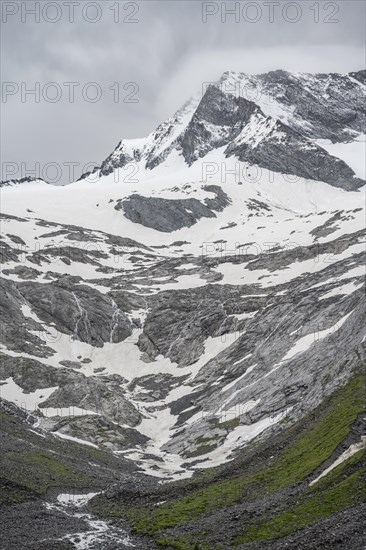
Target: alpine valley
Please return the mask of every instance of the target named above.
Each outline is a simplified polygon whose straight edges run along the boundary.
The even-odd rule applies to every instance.
[[[100,166],[73,183],[59,187],[38,179],[11,180],[1,183],[1,317],[0,408],[2,550],[67,550],[177,549],[182,550],[332,550],[365,548],[365,359],[366,337],[365,260],[365,174],[366,70],[345,74],[304,74],[279,70],[259,75],[226,72],[144,139],[123,139]]]

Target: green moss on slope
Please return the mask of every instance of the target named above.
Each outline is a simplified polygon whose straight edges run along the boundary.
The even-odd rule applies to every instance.
[[[128,514],[134,525],[136,532],[145,534],[154,535],[168,528],[177,526],[220,508],[256,498],[264,494],[269,494],[294,485],[305,479],[328,459],[348,434],[352,424],[364,409],[364,389],[365,377],[361,375],[352,379],[347,385],[325,400],[316,412],[309,428],[304,428],[296,435],[296,425],[288,430],[294,432],[294,441],[280,453],[272,465],[264,468],[249,476],[243,475],[224,481],[216,482],[177,501],[166,503],[152,510],[132,508]],[[114,504],[109,515],[117,516],[126,513]],[[302,420],[301,425],[306,425]]]
[[[0,459],[0,505],[14,504],[39,497],[45,494],[47,490],[54,487],[83,488],[95,487],[101,483],[93,471],[99,475],[103,474],[103,480],[112,480],[113,472],[120,467],[119,461],[109,453],[74,442],[65,442],[52,437],[43,437],[32,431],[16,416],[4,411],[0,411],[0,432],[2,439]]]
[[[58,456],[50,453],[38,451],[33,452],[15,453],[7,453],[6,457],[7,462],[2,464],[2,474],[10,481],[17,483],[39,495],[44,494],[50,487],[89,487],[92,483],[92,479],[81,472],[63,463]]]
[[[330,516],[348,507],[366,501],[366,486],[363,477],[365,473],[365,467],[355,472],[347,474],[354,464],[364,459],[365,452],[360,451],[357,455],[337,467],[332,473],[324,477],[321,484],[311,487],[301,496],[301,503],[288,509],[274,518],[247,527],[242,535],[234,540],[235,545],[269,539],[280,539]]]

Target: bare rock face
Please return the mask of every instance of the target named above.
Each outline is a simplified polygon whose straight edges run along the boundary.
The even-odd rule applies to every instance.
[[[253,114],[261,111],[255,104],[241,97],[237,98],[233,96],[223,94],[219,89],[214,86],[210,86],[207,90],[184,133],[179,140],[179,144],[186,162],[190,165],[196,160],[206,154],[213,149],[226,145],[237,138],[243,129],[249,122]]]
[[[195,379],[196,391],[172,404],[172,411],[179,416],[178,424],[183,428],[163,447],[171,452],[180,454],[194,452],[195,448],[194,442],[207,436],[214,437],[212,424],[240,418],[241,424],[251,426],[270,416],[274,417],[282,411],[294,418],[301,418],[305,410],[311,410],[318,406],[324,398],[349,379],[354,371],[365,359],[364,332],[362,328],[365,320],[364,287],[343,303],[342,311],[330,300],[319,313],[316,292],[300,297],[288,298],[269,305],[257,314],[253,320],[248,320],[242,329],[238,331],[236,340],[216,357],[206,363]],[[306,351],[299,355],[291,352],[301,332],[300,338],[308,338],[311,344]],[[195,414],[201,417],[196,422],[185,424],[188,417]],[[345,322],[339,322],[340,314],[345,318]],[[216,444],[225,446],[223,441]],[[253,401],[254,407],[248,405]],[[284,362],[287,353],[289,358]]]
[[[101,164],[100,169],[100,175],[107,175],[111,173],[116,169],[124,166],[129,163],[139,161],[141,157],[141,152],[139,148],[134,148],[131,150],[127,151],[123,143],[121,141],[117,146],[114,152]]]
[[[330,155],[324,150],[313,143],[309,140],[305,140],[299,133],[278,122],[268,135],[266,139],[253,148],[250,143],[241,145],[230,144],[226,150],[228,156],[235,155],[239,160],[255,164],[263,168],[281,173],[292,174],[296,176],[318,181],[322,181],[347,190],[355,190],[366,183],[361,179],[356,177],[352,169],[343,161]]]
[[[211,218],[216,217],[214,211],[222,211],[229,204],[229,200],[226,194],[218,186],[206,186],[202,188],[215,193],[216,197],[212,199],[208,198],[203,202],[195,198],[181,199],[168,199],[152,197],[146,197],[135,194],[125,199],[118,201],[115,210],[123,210],[124,216],[131,221],[162,232],[170,232],[175,231],[184,227],[190,227],[196,223],[200,218]]]
[[[26,316],[21,308],[25,305],[25,300],[19,291],[15,282],[1,278],[0,281],[0,308],[1,320],[0,341],[6,348],[18,353],[29,353],[39,357],[52,355],[52,351],[47,344],[42,338],[43,329],[41,324],[33,319]]]
[[[27,393],[31,393],[39,389],[56,388],[47,399],[40,398],[39,408],[41,412],[46,413],[48,409],[54,409],[53,415],[57,417],[57,411],[67,410],[66,416],[74,416],[72,412],[74,407],[94,413],[99,416],[122,425],[137,426],[141,420],[141,416],[135,407],[125,398],[125,393],[121,388],[121,379],[110,380],[106,385],[103,379],[96,377],[87,377],[83,374],[68,368],[54,368],[35,360],[22,357],[12,357],[5,354],[0,354],[0,379],[13,378],[14,382]]]
[[[109,451],[116,451],[127,450],[131,447],[138,445],[143,445],[148,442],[148,438],[140,433],[135,429],[117,424],[114,420],[110,420],[107,416],[93,415],[56,419],[53,426],[52,430],[64,435],[78,438],[96,445],[101,449]]]
[[[63,385],[58,389],[46,400],[41,405],[41,409],[47,410],[47,408],[68,408],[72,411],[72,407],[78,407],[87,411],[93,411],[97,414],[113,421],[120,425],[127,424],[131,426],[136,426],[141,420],[141,416],[133,405],[126,399],[124,391],[117,386],[109,389],[103,381],[93,378],[80,377],[72,380],[72,376],[70,382]]]
[[[101,348],[105,342],[118,342],[122,341],[132,333],[131,323],[124,313],[120,311],[113,301],[96,290],[84,285],[72,286],[68,284],[60,285],[50,284],[46,285],[32,282],[19,284],[20,290],[25,299],[31,304],[32,308],[39,318],[47,324],[53,323],[56,329],[60,332],[70,335],[75,339]]]
[[[312,75],[304,73],[294,75],[285,71],[277,70],[258,76],[258,85],[263,93],[284,105],[294,109],[291,124],[300,131],[312,137],[330,139],[334,141],[347,141],[353,137],[354,133],[362,132],[365,124],[366,116],[366,111],[362,96],[362,90],[357,82],[364,82],[365,76],[364,70],[348,74],[323,73]]]
[[[150,310],[145,321],[143,333],[139,340],[139,346],[151,359],[161,354],[182,366],[193,364],[202,354],[204,350],[204,344],[208,337],[220,336],[235,329],[235,314],[239,314],[254,311],[263,304],[263,298],[246,296],[242,298],[248,291],[246,288],[240,289],[223,286],[209,285],[196,289],[169,291],[162,292],[149,300]]]
[[[145,197],[135,194],[124,200],[116,205],[114,209],[119,210],[123,209],[125,217],[131,221],[162,232],[171,232],[184,227],[190,227],[199,219],[203,217],[209,218],[216,217],[214,213],[197,199],[185,199],[179,200],[150,197]]]
[[[237,98],[211,85],[202,99],[180,142],[182,153],[188,164],[192,164],[197,159],[204,156],[213,149],[227,145],[226,155],[236,157],[240,160],[277,172],[324,182],[349,190],[357,189],[364,184],[363,180],[356,178],[352,169],[344,162],[330,155],[310,140],[299,131],[264,114],[258,106],[242,97]]]

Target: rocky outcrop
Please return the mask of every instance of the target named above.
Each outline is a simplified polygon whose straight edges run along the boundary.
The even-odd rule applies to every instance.
[[[0,312],[2,321],[0,327],[0,341],[2,345],[11,350],[18,353],[28,353],[40,357],[46,357],[53,354],[52,350],[42,338],[43,330],[42,324],[25,315],[23,308],[25,301],[16,284],[12,281],[0,279]]]
[[[163,232],[170,232],[175,231],[184,227],[190,227],[196,223],[200,218],[210,218],[215,217],[214,211],[222,211],[229,204],[229,200],[227,196],[221,189],[216,186],[207,186],[202,188],[217,195],[214,199],[207,198],[202,202],[196,198],[180,199],[168,199],[152,197],[146,197],[136,194],[132,195],[125,199],[119,200],[114,208],[118,211],[122,210],[126,218],[135,223]]]
[[[278,70],[258,75],[251,75],[228,72],[223,75],[219,83],[220,88],[226,93],[241,94],[245,97],[265,106],[269,114],[272,106],[279,106],[279,113],[288,126],[309,137],[317,139],[321,138],[336,141],[348,141],[353,139],[354,135],[364,132],[366,117],[366,112],[363,100],[365,72],[364,70],[347,74],[329,73],[310,74],[306,73],[292,73],[282,70]]]
[[[214,213],[197,199],[184,199],[180,200],[149,197],[145,197],[135,194],[117,203],[115,210],[122,210],[125,217],[131,221],[162,232],[171,232],[185,227],[189,227],[196,223],[202,217],[208,218],[215,217]]]
[[[118,309],[111,299],[86,285],[73,286],[66,282],[58,284],[42,284],[34,282],[19,283],[19,290],[39,319],[48,325],[52,324],[59,332],[67,334],[73,338],[97,347],[102,347],[105,342],[121,342],[132,333],[131,323],[123,312]]]
[[[47,399],[40,397],[38,405],[40,411],[48,416],[66,416],[69,420],[74,417],[74,406],[86,414],[94,413],[99,416],[120,425],[137,426],[141,420],[141,415],[137,410],[126,398],[125,393],[121,387],[122,379],[118,376],[108,381],[97,377],[87,377],[83,374],[67,368],[55,368],[35,360],[22,357],[12,357],[1,353],[0,372],[0,380],[11,378],[26,394],[34,392],[39,389],[56,388]]]
[[[234,142],[227,147],[226,152],[228,156],[234,155],[240,160],[259,166],[263,168],[284,174],[288,174],[317,181],[322,181],[349,191],[357,189],[365,184],[364,180],[356,177],[353,170],[343,161],[332,156],[309,140],[304,139],[301,134],[287,127],[278,121],[265,138],[253,147],[251,143],[238,144]]]
[[[240,288],[225,286],[208,285],[195,289],[168,291],[162,292],[150,299],[149,304],[150,308],[145,321],[143,333],[139,340],[139,347],[150,359],[154,359],[157,355],[162,354],[180,366],[184,366],[192,364],[202,355],[207,338],[224,335],[235,330],[237,326],[235,315],[252,312],[264,306],[266,302],[265,297],[257,297],[254,290],[244,286]],[[249,295],[253,293],[253,298]]]
[[[141,434],[135,429],[119,425],[113,416],[101,415],[89,415],[85,416],[80,416],[57,419],[52,428],[53,432],[87,441],[103,449],[110,451],[117,451],[126,450],[132,447],[146,444],[149,438]],[[128,424],[128,417],[125,422]],[[112,421],[108,418],[114,418]]]

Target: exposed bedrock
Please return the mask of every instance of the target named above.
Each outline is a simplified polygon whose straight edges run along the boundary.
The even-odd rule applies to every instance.
[[[134,194],[127,198],[118,200],[115,209],[122,210],[126,218],[135,223],[163,232],[170,232],[175,231],[184,227],[190,227],[196,223],[200,218],[211,218],[216,217],[215,211],[221,211],[230,203],[229,199],[219,186],[205,186],[204,189],[217,195],[212,198],[207,198],[202,201],[195,198],[181,199],[168,199],[156,197],[146,197],[136,194]]]

